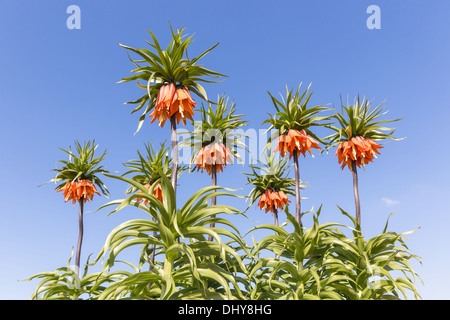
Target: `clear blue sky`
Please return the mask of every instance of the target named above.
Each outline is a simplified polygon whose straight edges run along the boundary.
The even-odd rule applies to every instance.
[[[407,242],[411,251],[422,257],[422,265],[412,262],[425,284],[417,287],[424,299],[449,299],[448,253],[449,197],[449,153],[446,142],[449,114],[450,54],[448,14],[450,3],[442,1],[218,1],[170,1],[170,6],[161,1],[27,1],[5,0],[0,2],[0,109],[0,210],[2,227],[0,233],[0,299],[29,299],[38,282],[19,282],[36,273],[65,266],[77,238],[77,207],[63,201],[62,194],[54,192],[54,185],[37,186],[51,179],[57,160],[66,157],[57,147],[67,148],[76,140],[96,139],[100,150],[108,149],[105,165],[109,171],[124,173],[122,162],[135,158],[137,150],[150,140],[155,143],[169,139],[169,125],[161,128],[147,121],[136,136],[137,116],[130,116],[131,107],[122,103],[141,95],[143,91],[132,84],[117,84],[132,68],[125,50],[116,43],[145,48],[150,28],[165,46],[169,40],[169,20],[175,28],[184,27],[196,40],[190,51],[193,56],[220,41],[219,46],[203,60],[205,66],[229,76],[223,83],[205,86],[210,97],[225,93],[236,101],[239,112],[246,114],[250,128],[259,129],[268,112],[275,110],[266,91],[276,94],[301,83],[312,83],[314,104],[339,104],[339,94],[352,98],[359,93],[379,103],[386,99],[390,118],[406,117],[397,126],[397,136],[407,139],[385,143],[381,156],[359,173],[363,229],[368,237],[381,232],[389,214],[394,210],[389,229],[400,233],[421,227]],[[333,152],[327,156],[301,158],[301,177],[311,185],[304,193],[303,208],[323,207],[321,222],[350,222],[338,212],[336,204],[353,214],[352,178],[348,170],[341,171]],[[102,196],[86,206],[85,229],[82,261],[91,253],[97,254],[108,233],[119,223],[142,215],[132,209],[107,217],[108,210],[92,213],[109,200]],[[219,185],[241,189],[241,195],[249,192],[241,165],[226,167],[226,174],[219,174]],[[179,202],[200,187],[209,185],[209,176],[194,173],[180,178]],[[272,222],[272,217],[253,206],[248,212],[251,222],[241,218],[232,220],[244,233],[257,223]],[[66,8],[73,3],[81,7],[81,30],[68,30]],[[366,25],[368,5],[377,4],[381,10],[381,30],[369,30]],[[122,198],[126,185],[105,178],[112,195],[110,199]],[[233,201],[233,205],[245,209],[246,203]],[[329,134],[324,130],[319,135]]]

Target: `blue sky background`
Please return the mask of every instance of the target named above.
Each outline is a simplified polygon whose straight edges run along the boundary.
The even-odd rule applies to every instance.
[[[314,93],[311,104],[339,105],[341,96],[365,95],[377,104],[385,100],[391,118],[405,117],[397,125],[396,136],[407,139],[385,143],[380,157],[360,172],[360,193],[362,204],[362,225],[367,238],[381,232],[390,213],[396,211],[390,220],[390,230],[398,233],[421,228],[407,240],[410,251],[422,257],[422,264],[411,262],[425,283],[417,288],[424,299],[449,299],[448,255],[449,151],[446,142],[449,115],[450,53],[448,16],[450,3],[443,1],[210,1],[171,1],[170,6],[160,1],[24,1],[2,0],[0,4],[0,109],[0,211],[2,227],[0,233],[0,299],[29,299],[38,282],[20,282],[37,272],[52,271],[66,264],[78,236],[77,207],[63,201],[62,194],[54,192],[54,185],[37,186],[52,179],[57,160],[67,158],[57,147],[68,148],[76,140],[96,139],[100,150],[109,150],[104,165],[112,172],[124,173],[122,162],[135,158],[137,149],[143,150],[144,143],[150,140],[155,144],[169,139],[169,125],[162,128],[147,121],[138,134],[134,135],[138,118],[124,102],[141,96],[143,90],[131,83],[117,84],[133,67],[118,42],[135,47],[145,47],[150,37],[146,29],[151,29],[165,47],[169,42],[169,20],[175,28],[184,27],[196,40],[189,51],[192,57],[220,41],[219,46],[202,60],[205,67],[229,75],[223,83],[205,86],[210,98],[225,93],[236,101],[239,113],[245,113],[250,127],[257,130],[274,108],[266,91],[276,94],[303,82],[305,86],[311,83]],[[302,202],[304,210],[322,206],[321,222],[350,222],[338,212],[337,204],[353,215],[354,208],[351,173],[347,170],[341,170],[333,151],[329,155],[301,158],[301,176],[312,186],[302,193],[307,199]],[[138,210],[127,210],[108,217],[107,210],[92,213],[107,201],[124,197],[125,184],[104,178],[112,194],[109,200],[103,196],[86,205],[85,227],[82,260],[98,253],[109,232],[121,222],[143,216]],[[248,168],[232,164],[218,179],[219,185],[240,189],[239,194],[247,194],[250,189],[243,174]],[[210,185],[209,175],[195,173],[181,177],[178,198],[181,202],[200,187]],[[273,222],[272,216],[259,211],[255,205],[248,212],[249,220],[233,217],[232,221],[245,233],[254,225]],[[81,9],[81,30],[70,30],[66,27],[67,7],[76,3]],[[381,8],[381,30],[368,30],[366,8],[374,3]],[[247,203],[218,199],[241,208],[245,210]],[[329,130],[316,130],[319,135],[327,135]],[[136,263],[136,256],[130,254],[129,260]],[[312,221],[306,216],[305,226]]]

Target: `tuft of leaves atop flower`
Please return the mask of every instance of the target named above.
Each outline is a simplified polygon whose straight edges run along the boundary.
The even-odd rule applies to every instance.
[[[247,175],[248,184],[254,185],[248,196],[251,205],[263,194],[268,190],[277,191],[282,191],[287,195],[295,195],[295,192],[293,188],[295,185],[295,181],[293,178],[289,178],[289,174],[288,169],[293,165],[288,165],[288,158],[283,158],[278,161],[275,154],[265,154],[265,163],[259,161],[259,165],[250,165],[252,172],[243,174]],[[306,185],[302,184],[300,188],[304,188]]]
[[[193,41],[192,36],[187,36],[183,34],[184,28],[174,31],[171,26],[172,39],[167,47],[164,51],[154,34],[148,29],[153,42],[145,41],[150,45],[151,50],[143,48],[135,48],[118,43],[120,46],[137,55],[138,59],[133,59],[129,56],[130,61],[137,67],[131,71],[132,76],[123,78],[119,83],[125,82],[136,81],[138,87],[145,90],[145,94],[135,100],[126,102],[126,104],[137,104],[137,107],[131,112],[132,114],[144,108],[144,110],[139,119],[138,127],[136,133],[140,130],[146,116],[154,107],[157,100],[158,93],[161,87],[172,83],[178,88],[186,87],[189,91],[194,93],[202,99],[208,100],[204,87],[199,82],[210,83],[216,83],[221,81],[213,80],[222,77],[226,76],[206,68],[198,64],[199,60],[216,47],[219,43],[211,47],[195,58],[189,58],[187,50]]]
[[[268,93],[277,111],[274,115],[269,114],[269,119],[265,120],[262,124],[269,123],[270,125],[268,131],[275,129],[278,131],[271,136],[272,140],[274,135],[286,135],[291,128],[298,131],[304,130],[309,135],[320,142],[323,143],[322,139],[318,137],[315,133],[311,131],[311,127],[316,126],[324,126],[330,123],[326,122],[326,121],[330,120],[330,116],[320,116],[319,114],[330,109],[322,105],[307,107],[313,93],[309,91],[311,86],[311,83],[301,94],[300,89],[302,84],[300,83],[295,92],[286,86],[286,95],[284,98],[280,93],[281,100],[276,99],[269,91]]]
[[[231,154],[233,156],[240,161],[242,161],[239,154],[239,150],[249,151],[244,141],[247,137],[237,129],[245,127],[248,121],[242,119],[244,115],[236,113],[236,105],[233,99],[231,102],[229,98],[224,94],[218,96],[215,103],[208,102],[206,106],[203,103],[199,111],[201,115],[201,122],[193,122],[194,130],[189,132],[189,137],[180,142],[180,145],[189,146],[193,149],[191,163],[194,162],[194,159],[203,148],[217,144],[226,146]]]
[[[64,187],[69,182],[75,182],[79,180],[87,180],[97,186],[101,191],[101,193],[108,197],[109,192],[106,186],[98,176],[101,173],[109,173],[101,164],[106,154],[106,149],[101,155],[96,157],[95,152],[98,146],[99,145],[95,145],[95,140],[91,141],[89,140],[82,145],[79,141],[75,141],[76,154],[70,146],[68,151],[61,148],[58,148],[69,155],[69,160],[60,160],[57,162],[62,164],[62,167],[51,170],[57,172],[56,177],[48,181],[57,183],[55,190],[58,191]]]
[[[343,105],[341,96],[341,110],[339,113],[336,109],[332,118],[336,120],[338,125],[327,125],[327,127],[335,131],[334,133],[324,138],[329,141],[325,150],[327,150],[334,146],[339,145],[344,142],[352,140],[352,138],[361,137],[366,139],[370,139],[374,141],[380,141],[386,139],[401,140],[392,136],[395,131],[395,128],[386,127],[384,124],[398,121],[402,119],[390,119],[380,120],[380,117],[384,116],[389,112],[384,110],[384,102],[372,109],[372,101],[366,100],[365,96],[361,101],[359,94],[350,105],[347,100],[347,105]]]

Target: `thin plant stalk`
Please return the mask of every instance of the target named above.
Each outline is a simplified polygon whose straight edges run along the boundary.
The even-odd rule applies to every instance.
[[[172,166],[171,181],[175,194],[176,194],[177,177],[178,171],[178,145],[177,141],[176,124],[176,120],[174,116],[170,118],[171,128],[171,138],[173,155],[172,160]]]
[[[278,210],[275,208],[273,213],[274,217],[274,222],[275,226],[279,226],[278,217]],[[277,259],[281,256],[278,254],[276,254],[276,257]],[[275,278],[278,280],[278,277]]]
[[[298,154],[297,150],[294,150],[293,153],[294,162],[295,178],[295,191],[296,211],[296,219],[300,226],[301,227],[302,227],[301,218],[301,212],[300,191],[300,185],[299,187],[300,182],[299,163]]]
[[[353,183],[353,187],[355,202],[356,219],[359,226],[361,224],[360,207],[359,191],[358,184],[358,175],[357,171],[356,162],[354,161],[352,161],[352,167]]]
[[[216,164],[213,164],[211,168],[211,172],[212,186],[216,186],[217,184],[217,175]],[[216,204],[216,197],[213,197],[211,200],[211,206],[215,206]],[[213,241],[213,238],[210,234],[209,237],[208,241]],[[215,227],[215,223],[211,223],[210,226],[211,228]],[[215,218],[215,214],[210,217]],[[215,192],[216,190],[212,191]]]
[[[84,197],[81,197],[79,200],[79,235],[78,240],[76,253],[75,272],[78,276],[79,274],[81,250],[81,249],[83,237],[83,223],[84,203]]]
[[[279,225],[278,218],[278,210],[275,208],[273,213],[274,217],[274,222],[275,226],[278,226]]]

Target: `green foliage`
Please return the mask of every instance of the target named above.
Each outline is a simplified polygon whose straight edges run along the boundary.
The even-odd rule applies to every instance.
[[[420,297],[416,289],[416,279],[420,279],[409,263],[410,259],[420,259],[408,251],[403,237],[410,232],[399,234],[384,231],[380,234],[366,241],[355,220],[342,210],[343,214],[349,217],[356,226],[352,227],[342,224],[330,223],[319,225],[318,220],[320,209],[314,214],[312,227],[302,229],[295,219],[286,209],[286,214],[290,223],[294,226],[294,231],[290,233],[283,228],[287,223],[279,227],[271,225],[261,225],[252,230],[265,229],[275,231],[275,235],[266,236],[254,246],[254,254],[257,258],[252,261],[249,267],[250,271],[249,278],[252,284],[251,299],[319,299],[348,300],[371,299],[377,300],[392,299],[408,298],[405,289],[411,291],[416,298]],[[276,254],[276,257],[259,257],[265,249]],[[337,227],[341,227],[352,231],[353,237],[349,238]],[[395,277],[396,273],[401,273],[404,277]]]
[[[143,185],[128,178],[106,174],[111,178],[117,179],[132,185],[143,193],[129,195],[124,199],[110,202],[101,207],[117,206],[111,214],[133,205],[143,212],[147,218],[129,220],[122,223],[112,230],[94,261],[86,265],[83,277],[79,279],[69,266],[58,269],[54,272],[42,272],[26,280],[42,279],[31,299],[238,299],[242,300],[313,299],[351,300],[368,299],[407,299],[409,291],[418,299],[416,283],[420,278],[409,263],[412,258],[420,262],[419,257],[409,252],[404,237],[411,232],[399,234],[387,231],[388,222],[381,234],[366,240],[355,219],[341,209],[342,214],[351,219],[353,226],[336,223],[319,224],[320,209],[313,213],[313,223],[310,228],[301,227],[286,207],[285,211],[288,221],[278,226],[270,224],[259,225],[249,230],[248,234],[259,230],[275,232],[249,245],[239,231],[228,219],[213,215],[242,214],[238,209],[225,205],[208,206],[208,200],[215,196],[238,196],[221,187],[206,187],[196,192],[180,207],[176,206],[173,189],[169,180],[162,174],[163,204]],[[134,271],[111,271],[121,261],[117,259],[122,252],[133,247],[140,250],[139,262],[136,266],[127,261]],[[102,259],[103,263],[102,271],[87,275],[88,266],[93,266]],[[149,200],[150,205],[146,206],[134,200],[139,197]],[[156,260],[149,260],[153,249],[156,253]],[[209,235],[213,235],[214,241],[206,241]],[[217,227],[208,227],[213,221]]]
[[[342,295],[347,299],[373,299],[378,300],[408,298],[405,289],[413,293],[415,298],[421,298],[415,286],[418,279],[422,281],[409,262],[412,258],[420,262],[420,257],[409,252],[404,236],[416,231],[410,231],[399,234],[387,231],[388,221],[381,234],[365,240],[357,221],[343,210],[339,208],[354,224],[354,228],[346,227],[352,230],[353,237],[349,238],[343,233],[339,231],[335,232],[334,239],[325,240],[324,243],[333,245],[329,259],[324,260],[325,264],[329,265],[329,268],[339,270],[339,274],[349,279],[345,287],[339,286]],[[404,275],[396,278],[395,274]]]
[[[111,213],[117,212],[128,206],[134,206],[143,211],[152,219],[137,219],[124,222],[111,232],[93,264],[103,257],[105,261],[103,268],[104,272],[113,267],[117,255],[125,249],[132,246],[142,247],[139,263],[139,272],[110,286],[100,295],[99,299],[137,298],[142,299],[188,299],[196,297],[209,298],[244,298],[239,288],[235,274],[247,270],[231,243],[235,243],[240,248],[244,248],[244,243],[238,231],[227,219],[212,216],[220,214],[240,214],[239,210],[226,205],[208,206],[207,200],[215,196],[228,196],[239,197],[219,187],[206,187],[193,194],[181,208],[177,208],[175,201],[175,193],[169,180],[161,173],[161,179],[163,194],[163,205],[154,195],[141,184],[130,179],[111,175],[106,176],[124,181],[139,189],[142,193],[131,195],[125,199],[110,202],[102,207],[118,205]],[[134,200],[138,197],[149,200],[149,207]],[[162,257],[152,262],[149,258],[152,250],[156,250],[156,257]],[[207,227],[211,222],[224,227]],[[142,271],[145,264],[150,264],[149,271]],[[206,241],[210,234],[215,241]],[[222,237],[227,237],[230,242],[223,242]],[[213,189],[221,190],[213,193]]]
[[[99,188],[104,195],[108,196],[109,192],[106,186],[98,176],[99,173],[109,173],[104,167],[100,165],[103,160],[106,153],[106,149],[100,156],[95,157],[95,151],[99,145],[95,145],[95,140],[91,141],[89,140],[82,145],[77,140],[75,143],[77,153],[73,153],[70,146],[68,150],[60,149],[69,155],[69,160],[60,160],[57,162],[63,164],[62,168],[58,168],[51,170],[57,172],[57,176],[48,182],[62,183],[57,184],[55,190],[59,190],[69,181],[75,181],[79,179],[84,179],[88,180],[99,187]]]
[[[67,263],[67,267],[62,267],[53,272],[41,272],[23,281],[31,281],[35,279],[42,279],[37,286],[36,290],[31,297],[32,300],[92,300],[97,300],[100,294],[112,283],[130,276],[132,273],[124,271],[120,271],[109,273],[103,273],[99,272],[88,274],[88,266],[86,265],[82,278],[77,275],[75,271],[70,265],[72,254]]]

